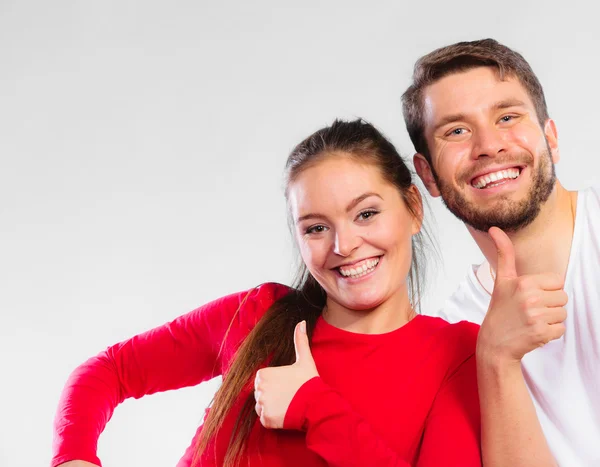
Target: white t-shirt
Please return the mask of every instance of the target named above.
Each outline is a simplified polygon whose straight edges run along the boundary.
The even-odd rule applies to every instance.
[[[600,185],[579,192],[578,197],[574,232],[564,289],[568,295],[566,331],[563,337],[529,353],[522,360],[523,372],[547,441],[560,467],[600,466]],[[476,275],[478,266],[471,266],[467,277],[438,313],[443,318],[451,322],[466,320],[481,324],[489,305],[490,295],[481,284]],[[483,282],[491,281],[491,277],[486,278],[484,273]],[[487,262],[481,266],[489,269]]]

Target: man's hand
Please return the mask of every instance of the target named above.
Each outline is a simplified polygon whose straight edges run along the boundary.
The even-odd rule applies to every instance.
[[[306,324],[304,320],[296,326],[294,332],[294,343],[296,354],[296,363],[286,366],[265,368],[258,371],[255,378],[255,396],[256,402],[255,409],[262,425],[267,428],[276,429],[283,428],[284,417],[291,402],[298,389],[306,382],[319,374],[318,373],[311,352],[306,331]]]
[[[493,293],[488,311],[480,329],[477,347],[478,358],[492,359],[497,362],[519,363],[525,354],[563,335],[566,330],[563,322],[566,318],[565,306],[568,300],[567,294],[563,291],[564,281],[556,274],[541,274],[517,276],[514,247],[509,237],[499,228],[491,227],[489,233],[496,246],[498,254],[497,268]],[[533,250],[530,255],[536,255]]]

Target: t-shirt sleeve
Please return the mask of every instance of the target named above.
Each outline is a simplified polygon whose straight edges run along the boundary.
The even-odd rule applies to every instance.
[[[475,272],[476,266],[471,266],[466,277],[450,297],[444,303],[441,309],[436,311],[431,315],[439,317],[450,323],[457,323],[461,321],[467,321],[479,324],[482,322],[489,306],[490,296],[481,285],[478,280]]]
[[[320,377],[314,377],[302,386],[293,398],[284,420],[284,429],[306,430],[306,447],[323,458],[329,467],[376,467],[410,467],[410,464],[391,448],[373,431],[368,423],[359,415],[352,408],[339,393],[326,384]]]
[[[440,385],[425,423],[424,432],[416,467],[460,466],[464,467],[481,466],[480,453],[480,419],[474,351],[478,328],[475,324],[465,322],[455,325],[445,325],[440,340],[444,345],[440,352],[439,370],[446,373]],[[330,467],[355,466],[408,467],[412,459],[405,459],[387,444],[338,392],[329,386],[318,376],[304,383],[293,398],[284,420],[284,428],[306,431],[306,446],[325,460]],[[402,420],[390,420],[390,423],[402,423]]]
[[[287,288],[277,284],[264,284],[258,288],[220,298],[176,319],[171,322],[112,346],[88,360],[73,371],[62,392],[54,422],[52,467],[71,460],[83,460],[100,465],[100,461],[96,454],[98,438],[111,417],[116,406],[127,398],[137,398],[158,392],[196,385],[222,373],[235,349],[273,302],[287,292]]]
[[[464,467],[481,466],[480,438],[480,416],[477,386],[475,356],[471,355],[465,362],[461,364],[453,375],[449,377],[439,391],[426,421],[424,436],[418,460],[417,467],[458,466]]]

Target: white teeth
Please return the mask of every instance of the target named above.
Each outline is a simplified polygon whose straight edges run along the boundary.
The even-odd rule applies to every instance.
[[[379,258],[372,260],[368,260],[360,266],[347,269],[339,268],[340,273],[345,277],[356,278],[360,277],[372,271],[376,267],[379,262]]]
[[[484,176],[480,177],[473,182],[473,186],[480,189],[484,188],[488,185],[492,183],[506,179],[514,179],[518,177],[520,173],[519,169],[515,168],[503,170],[488,174]]]

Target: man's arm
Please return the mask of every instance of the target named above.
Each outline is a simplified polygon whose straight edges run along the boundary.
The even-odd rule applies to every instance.
[[[491,228],[490,234],[498,249],[498,263],[493,294],[488,312],[481,326],[477,346],[477,366],[482,428],[482,452],[484,465],[517,467],[556,466],[555,461],[545,438],[521,370],[521,360],[525,354],[564,334],[565,305],[567,300],[561,279],[554,275],[518,276],[516,272],[514,248],[508,236],[498,228]]]
[[[504,364],[484,355],[484,352],[478,352],[477,359],[478,384],[481,409],[483,464],[487,466],[553,466],[557,465],[552,455],[544,435],[522,373],[520,364]]]

